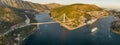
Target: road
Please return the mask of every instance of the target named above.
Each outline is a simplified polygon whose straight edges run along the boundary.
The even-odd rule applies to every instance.
[[[27,23],[30,23],[30,20],[27,15],[25,15],[26,17],[25,23],[17,24],[13,26],[10,27],[10,29],[7,29],[9,30],[0,35],[1,38],[3,36],[10,33],[11,32],[16,30],[17,29],[25,27],[30,25],[32,25]]]

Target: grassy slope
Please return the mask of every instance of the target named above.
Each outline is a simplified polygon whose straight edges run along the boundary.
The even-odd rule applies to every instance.
[[[34,18],[34,14],[30,13],[26,13],[23,11],[27,11],[25,10],[32,12],[36,12],[32,10],[22,9],[9,7],[0,6],[0,28],[0,32],[3,32],[1,30],[5,30],[10,28],[11,26],[19,23],[23,23],[25,20],[26,19],[25,15],[29,15],[27,16],[30,17],[31,21],[32,22],[36,21],[32,18]]]
[[[19,16],[12,10],[9,8],[0,6],[0,32],[5,32],[3,30],[11,28],[9,27],[11,26],[18,23],[23,22],[23,19]]]
[[[22,21],[21,17],[18,16],[14,11],[9,8],[5,7],[0,7],[0,19],[7,22],[12,22],[17,23]]]
[[[27,11],[34,12],[36,11],[25,9],[21,9],[17,8],[7,7],[0,6],[0,34],[5,32],[9,30],[6,29],[8,29],[12,26],[16,24],[23,23],[25,20],[26,19],[25,15],[28,15],[29,19],[30,17],[31,22],[35,22],[34,18],[34,14],[30,13],[26,13],[23,11]],[[14,40],[15,36],[14,38],[13,34],[16,34],[17,31],[13,31],[15,32],[11,32],[10,34],[3,36],[3,38],[0,38],[0,45],[2,44],[3,45],[10,44],[8,45],[12,44],[13,45],[14,44]],[[22,32],[21,35],[23,35],[23,37],[24,37],[32,31],[32,29],[36,26],[28,26],[30,27],[25,28],[27,27],[19,29],[18,33],[19,31],[19,33]],[[24,31],[21,31],[22,30]],[[7,41],[6,42],[6,40],[7,40]]]
[[[52,17],[56,17],[64,14],[64,13],[70,17],[70,18],[74,18],[76,16],[82,15],[86,16],[90,16],[85,13],[86,12],[93,11],[97,11],[102,10],[102,9],[94,5],[84,4],[72,4],[74,5],[69,5],[65,6],[55,9],[51,10],[52,14]],[[80,12],[80,11],[84,11],[85,12]]]
[[[104,10],[95,5],[83,4],[71,4],[73,5],[68,5],[58,8],[51,10],[51,15],[53,18],[57,18],[64,14],[66,14],[69,19],[67,20],[72,20],[73,19],[75,20],[71,21],[73,23],[71,24],[65,24],[71,27],[77,27],[79,25],[84,23],[86,19],[90,18],[92,17],[88,14],[87,13],[87,12],[94,11],[99,11]],[[63,18],[60,18],[57,20],[62,22]]]

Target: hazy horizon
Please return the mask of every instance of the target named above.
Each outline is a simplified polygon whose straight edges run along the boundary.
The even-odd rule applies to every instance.
[[[90,4],[94,4],[98,6],[103,8],[107,8],[120,9],[120,6],[117,6],[120,4],[120,0],[63,0],[65,1],[61,0],[26,0],[29,1],[36,3],[43,4],[55,3],[67,5],[70,4],[79,3]]]

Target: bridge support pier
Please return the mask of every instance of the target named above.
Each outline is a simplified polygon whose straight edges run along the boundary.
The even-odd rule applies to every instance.
[[[37,24],[37,29],[39,29],[39,24]]]

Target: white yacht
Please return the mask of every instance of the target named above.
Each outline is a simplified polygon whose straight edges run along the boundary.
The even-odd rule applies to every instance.
[[[95,32],[99,29],[96,27],[95,27],[91,29],[91,32]]]

